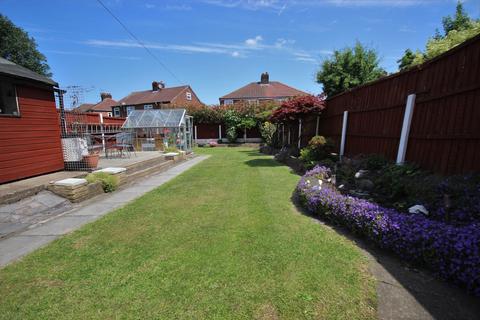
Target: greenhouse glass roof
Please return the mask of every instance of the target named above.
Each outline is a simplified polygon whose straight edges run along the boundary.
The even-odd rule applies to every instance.
[[[186,110],[184,109],[163,109],[159,110],[137,110],[131,111],[123,125],[122,128],[126,129],[145,128],[174,128],[182,126],[185,122]]]

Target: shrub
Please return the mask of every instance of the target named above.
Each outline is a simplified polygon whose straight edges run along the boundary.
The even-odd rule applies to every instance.
[[[313,136],[309,142],[308,146],[304,148],[300,151],[300,158],[304,164],[304,165],[308,170],[314,166],[320,161],[329,159],[332,160],[331,155],[334,149],[333,147],[333,143],[329,140],[322,136]]]
[[[454,226],[444,222],[431,220],[420,214],[409,214],[401,213],[394,209],[385,208],[369,201],[340,194],[331,184],[325,183],[320,185],[311,183],[312,179],[323,179],[329,171],[326,167],[316,167],[304,175],[298,184],[296,191],[302,204],[309,212],[348,229],[356,234],[367,238],[382,248],[393,251],[403,259],[409,262],[425,266],[441,277],[465,287],[474,294],[480,296],[480,223],[473,223],[463,226]]]
[[[268,122],[265,122],[261,125],[260,130],[262,137],[267,145],[270,146],[274,145],[273,144],[273,138],[276,131],[276,127],[273,123],[266,121]]]
[[[164,148],[164,150],[163,151],[168,153],[171,152],[178,152],[178,151],[177,147],[173,146],[168,147]]]
[[[101,182],[103,190],[107,193],[115,191],[118,187],[119,182],[117,177],[103,172],[99,172],[95,173],[87,174],[86,179],[89,183],[93,183],[99,181]]]

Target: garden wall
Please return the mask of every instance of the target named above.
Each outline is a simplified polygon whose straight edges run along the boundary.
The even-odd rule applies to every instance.
[[[350,156],[361,154],[382,154],[394,161],[397,154],[407,98],[408,94],[416,94],[416,98],[406,154],[406,161],[416,163],[424,168],[443,174],[463,173],[480,170],[480,36],[478,36],[426,63],[412,69],[389,76],[330,98],[326,103],[327,107],[320,117],[320,134],[332,138],[339,149],[342,127],[343,111],[349,111],[346,139],[345,155]],[[302,147],[315,133],[315,127],[311,125],[302,131]]]

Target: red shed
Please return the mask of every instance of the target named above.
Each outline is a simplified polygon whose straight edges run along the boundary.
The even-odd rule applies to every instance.
[[[63,155],[60,136],[60,129],[56,109],[54,89],[58,84],[52,80],[13,63],[0,57],[0,183],[11,181],[61,170],[64,168]]]

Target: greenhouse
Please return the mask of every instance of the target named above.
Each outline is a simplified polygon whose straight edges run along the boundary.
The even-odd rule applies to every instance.
[[[187,115],[185,109],[162,109],[158,110],[137,110],[131,111],[122,127],[123,132],[131,133],[129,139],[126,143],[132,144],[136,151],[171,151],[174,149],[182,150],[187,152],[191,152],[193,139],[192,134],[192,117]]]

